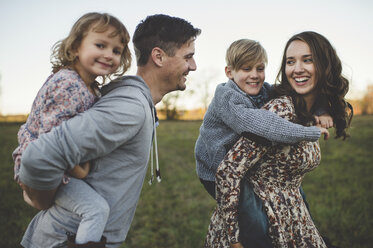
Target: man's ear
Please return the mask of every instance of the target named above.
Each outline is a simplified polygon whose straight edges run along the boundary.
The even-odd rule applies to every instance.
[[[162,49],[158,47],[154,47],[151,52],[151,57],[153,61],[157,66],[162,67],[163,65],[165,53]]]
[[[232,70],[230,66],[226,66],[225,69],[225,73],[226,75],[229,79],[233,79],[232,72]]]

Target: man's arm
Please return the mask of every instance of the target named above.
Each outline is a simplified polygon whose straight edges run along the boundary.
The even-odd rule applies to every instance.
[[[144,107],[139,100],[133,97],[134,93],[128,92],[127,96],[114,97],[110,98],[107,95],[99,100],[92,108],[52,129],[51,132],[41,135],[38,140],[33,141],[24,152],[21,163],[20,179],[30,199],[40,208],[45,208],[49,206],[56,190],[60,184],[65,171],[71,169],[81,161],[88,161],[106,155],[122,144],[128,141],[136,134],[143,124],[144,120]]]

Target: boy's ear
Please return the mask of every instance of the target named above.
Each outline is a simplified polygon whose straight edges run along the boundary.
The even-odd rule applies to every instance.
[[[229,79],[233,79],[232,72],[232,70],[230,66],[226,66],[225,69],[225,73],[226,75]]]
[[[162,49],[158,47],[154,47],[151,52],[151,56],[150,54],[152,60],[158,67],[162,67],[163,65],[165,53]]]

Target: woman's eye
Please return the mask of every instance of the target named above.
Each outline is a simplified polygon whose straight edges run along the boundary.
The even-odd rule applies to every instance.
[[[286,61],[287,66],[288,65],[291,65],[295,63],[293,62],[295,61],[290,60]]]

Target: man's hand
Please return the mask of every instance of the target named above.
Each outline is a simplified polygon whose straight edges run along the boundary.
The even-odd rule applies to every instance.
[[[23,196],[26,203],[35,208],[40,210],[44,210],[47,209],[53,204],[55,195],[57,188],[52,190],[37,190],[29,187],[21,182],[19,182],[20,185],[23,190]]]
[[[88,162],[86,162],[75,166],[74,168],[69,171],[69,174],[74,177],[80,179],[85,178],[88,174],[90,170],[90,163]]]
[[[230,244],[230,247],[233,248],[244,248],[242,244],[239,242],[238,243]]]
[[[314,116],[315,120],[315,124],[327,129],[333,127],[334,123],[333,122],[333,118],[328,114],[324,114],[319,116]]]

